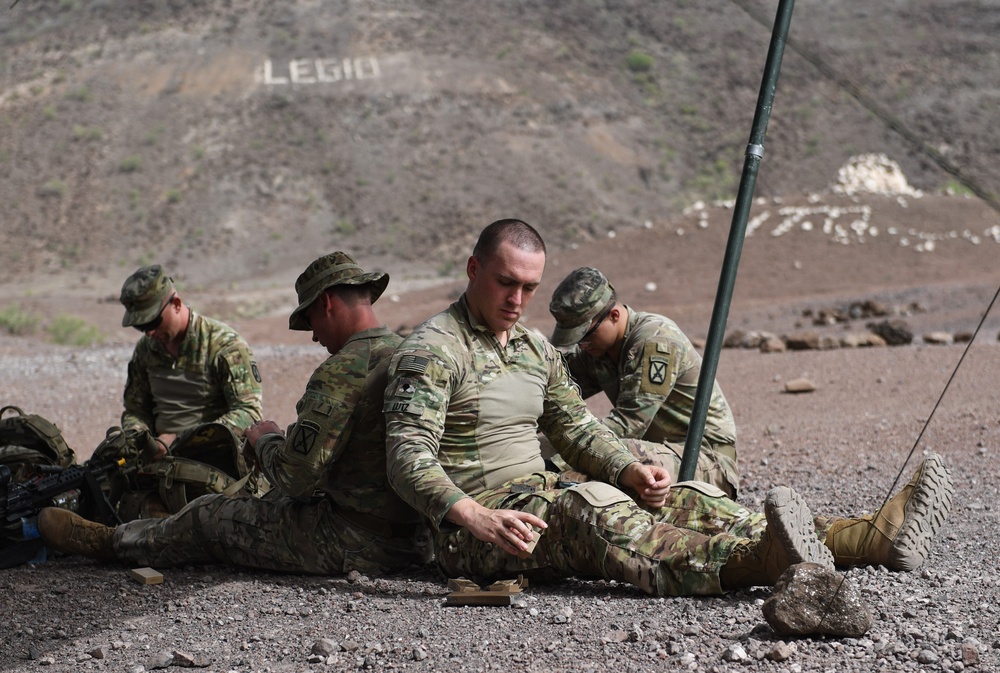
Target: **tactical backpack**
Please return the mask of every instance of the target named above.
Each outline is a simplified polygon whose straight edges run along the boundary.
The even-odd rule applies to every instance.
[[[138,468],[112,481],[110,498],[117,506],[118,514],[123,522],[141,518],[162,518],[178,512],[191,501],[200,496],[211,493],[260,497],[271,487],[263,476],[249,471],[240,451],[240,441],[228,427],[220,423],[213,422],[198,426],[180,435],[171,446],[169,455],[148,464],[139,463]],[[148,452],[141,439],[126,438],[118,428],[111,428],[106,440],[95,452],[95,456],[131,451],[136,457]]]
[[[55,424],[40,416],[33,414],[26,414],[18,406],[8,405],[0,409],[0,465],[5,465],[10,469],[13,481],[26,481],[38,472],[37,466],[69,467],[75,463],[75,453],[66,443],[61,432]],[[16,415],[3,416],[12,410]]]

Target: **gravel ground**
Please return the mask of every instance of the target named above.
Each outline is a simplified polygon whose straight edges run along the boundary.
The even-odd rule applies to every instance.
[[[208,671],[326,671],[355,669],[572,671],[602,669],[626,671],[991,671],[1000,667],[1000,578],[996,572],[1000,429],[994,394],[1000,368],[1000,344],[974,344],[905,469],[901,468],[965,347],[927,346],[766,354],[725,350],[718,374],[738,417],[744,477],[741,501],[758,508],[769,486],[786,483],[801,491],[816,512],[847,514],[876,509],[902,470],[901,485],[927,449],[945,454],[958,490],[949,523],[936,539],[929,561],[917,572],[901,574],[878,568],[852,569],[848,574],[875,616],[871,631],[860,639],[810,638],[781,641],[765,624],[759,607],[770,592],[763,588],[715,598],[654,599],[616,583],[575,581],[528,588],[514,607],[445,607],[446,583],[432,568],[393,578],[318,578],[287,576],[218,567],[165,569],[163,585],[140,585],[122,567],[63,557],[0,572],[0,669],[16,671],[139,671],[193,665]],[[77,448],[102,431],[117,415],[127,347],[97,348],[73,353],[54,347],[26,353],[19,345],[1,344],[0,375],[6,399],[57,421]],[[322,354],[310,347],[272,346],[257,348],[261,370],[272,378],[265,410],[291,411],[300,386]],[[805,376],[817,385],[815,393],[785,395],[782,382]]]
[[[445,607],[446,583],[432,568],[389,579],[293,577],[218,567],[165,569],[162,585],[139,585],[124,568],[64,557],[0,572],[0,669],[16,671],[137,671],[196,665],[210,671],[330,671],[354,669],[569,671],[790,671],[1000,671],[1000,577],[995,568],[999,556],[1000,428],[996,384],[1000,377],[999,316],[988,316],[984,330],[972,345],[939,406],[938,398],[965,353],[965,345],[847,349],[764,354],[748,350],[723,350],[717,376],[736,414],[743,479],[740,501],[759,509],[770,486],[792,485],[818,513],[850,515],[873,511],[908,479],[926,450],[944,454],[956,487],[952,513],[922,569],[904,575],[866,567],[848,572],[875,617],[864,638],[779,640],[762,619],[763,588],[715,598],[653,599],[621,584],[581,581],[529,587],[516,607]],[[945,235],[953,223],[996,224],[996,214],[970,210],[970,202],[923,199],[916,209],[874,200],[874,225],[943,233],[934,254],[918,254],[882,236],[863,244],[835,245],[808,234],[756,236],[746,248],[730,326],[786,333],[810,327],[802,311],[872,298],[891,304],[919,303],[927,309],[908,318],[917,332],[973,330],[996,288],[996,244],[971,245]],[[724,229],[688,227],[685,236],[640,230],[553,256],[527,323],[548,334],[547,298],[562,276],[576,266],[596,263],[608,272],[622,296],[642,309],[667,312],[693,337],[703,337],[715,286],[706,261],[720,256]],[[118,420],[131,334],[117,329],[109,346],[78,350],[0,335],[0,400],[56,421],[82,461]],[[233,323],[252,343],[265,381],[264,414],[282,425],[290,424],[303,384],[325,353],[287,328],[287,309]],[[458,296],[462,282],[404,293],[395,270],[393,294],[378,308],[389,326],[411,326]],[[89,320],[116,327],[120,309],[79,290],[32,298],[48,314],[76,310]],[[207,292],[187,297],[212,316],[221,297],[251,303],[262,298]],[[811,394],[786,394],[784,383],[805,377],[817,387]],[[294,301],[287,291],[263,298],[276,306]],[[607,400],[593,401],[596,412],[607,408]],[[864,329],[856,323],[826,330]]]

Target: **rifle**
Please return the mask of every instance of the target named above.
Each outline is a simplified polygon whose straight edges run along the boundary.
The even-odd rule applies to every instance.
[[[8,466],[0,464],[0,525],[4,533],[0,539],[0,569],[16,566],[35,559],[45,543],[39,538],[35,518],[44,507],[62,506],[75,511],[85,518],[109,525],[119,525],[121,521],[103,486],[111,474],[121,472],[126,466],[125,458],[105,462],[92,460],[80,465],[66,467],[40,466],[38,471],[49,476],[40,476],[23,483],[15,482]]]

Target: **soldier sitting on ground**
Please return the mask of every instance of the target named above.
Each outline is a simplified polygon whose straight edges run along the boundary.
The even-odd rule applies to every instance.
[[[631,452],[644,463],[662,465],[677,479],[703,360],[688,338],[672,320],[657,314],[640,312],[621,302],[614,288],[602,272],[595,268],[585,267],[577,269],[564,278],[552,295],[548,309],[557,322],[550,342],[563,349],[568,371],[585,399],[603,391],[614,406],[602,422],[617,436],[623,439]],[[714,382],[694,479],[715,485],[731,498],[737,498],[739,484],[736,445],[736,428],[732,412],[719,384]]]
[[[397,497],[387,485],[385,458],[385,430],[382,406],[389,358],[401,339],[378,321],[372,306],[388,285],[386,273],[366,273],[346,254],[338,251],[313,261],[295,282],[299,303],[289,318],[289,329],[312,331],[313,339],[327,349],[331,356],[314,371],[297,406],[298,418],[284,437],[273,420],[256,423],[247,430],[248,461],[260,467],[275,488],[262,498],[235,498],[220,494],[203,495],[169,518],[139,520],[111,528],[85,520],[66,510],[47,508],[38,516],[39,533],[52,550],[109,561],[114,559],[156,567],[219,562],[278,571],[317,574],[341,574],[355,569],[365,573],[390,572],[429,561],[429,536],[418,515]]]
[[[387,468],[394,489],[432,524],[438,565],[447,576],[498,580],[525,574],[539,580],[581,575],[627,582],[653,595],[717,594],[742,587],[773,584],[789,565],[809,561],[823,565],[865,563],[889,564],[904,570],[925,560],[932,537],[946,515],[952,494],[948,473],[938,455],[926,459],[914,479],[873,518],[814,520],[803,499],[786,486],[769,491],[763,514],[755,514],[723,495],[706,495],[695,481],[672,488],[669,474],[661,465],[642,465],[611,430],[588,411],[554,346],[518,323],[540,282],[545,264],[545,243],[531,226],[519,220],[500,220],[486,227],[467,263],[468,287],[456,303],[416,328],[393,355],[386,392]],[[592,481],[571,485],[546,469],[537,435],[539,428],[572,468],[591,476]]]
[[[160,444],[152,459],[162,457],[178,435],[208,422],[217,422],[227,426],[238,438],[247,427],[262,418],[261,378],[248,343],[231,327],[195,312],[184,303],[172,280],[159,265],[141,267],[124,282],[119,299],[125,308],[122,327],[130,326],[143,334],[135,347],[128,369],[121,426],[127,436],[149,432]]]

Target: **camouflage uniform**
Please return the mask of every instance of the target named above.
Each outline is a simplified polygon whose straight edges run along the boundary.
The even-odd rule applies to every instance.
[[[429,561],[430,538],[418,515],[396,496],[387,485],[385,459],[385,430],[382,404],[390,355],[402,340],[383,326],[356,333],[314,372],[297,406],[298,420],[288,429],[287,439],[278,434],[263,434],[256,443],[256,459],[275,488],[262,499],[232,498],[222,495],[204,495],[168,519],[132,521],[117,528],[112,539],[116,556],[139,564],[166,566],[190,563],[223,562],[270,570],[316,574],[339,574],[355,569],[367,573],[386,572]],[[291,329],[310,329],[299,313],[325,288],[368,277],[342,252],[317,259],[300,277],[296,286],[304,300],[289,319]],[[380,294],[386,283],[373,281],[373,298]]]
[[[240,436],[245,428],[261,419],[262,395],[260,376],[250,348],[241,336],[225,324],[200,315],[192,310],[185,336],[176,360],[154,339],[143,336],[136,346],[128,367],[128,377],[124,394],[124,411],[120,422],[125,432],[149,430],[156,435],[167,433],[177,434],[207,422],[221,422]]]
[[[638,506],[631,496],[613,486],[622,470],[636,460],[606,426],[591,414],[569,378],[559,353],[546,341],[516,323],[510,330],[507,345],[502,347],[490,329],[474,320],[464,297],[416,329],[393,355],[386,392],[387,458],[390,481],[402,498],[428,517],[435,530],[435,549],[441,570],[451,577],[463,575],[495,580],[522,573],[541,579],[574,575],[626,581],[656,595],[719,594],[722,590],[718,573],[742,538],[760,534],[751,530],[752,513],[725,497],[708,497],[691,488],[675,488],[666,508],[651,513]],[[478,539],[444,519],[451,507],[466,496],[489,508],[507,508],[530,512],[548,522],[533,553],[522,559]],[[574,485],[559,484],[559,475],[545,470],[537,436],[539,427],[571,466],[600,480]]]
[[[239,436],[246,427],[261,419],[262,396],[260,376],[250,348],[244,339],[229,326],[190,311],[184,337],[175,359],[158,341],[144,335],[136,345],[128,370],[121,426],[127,434],[148,430],[152,435],[179,434],[208,422],[220,422]],[[122,327],[132,326],[141,331],[152,329],[162,321],[164,311],[176,294],[172,280],[158,264],[137,269],[123,284],[119,300],[125,308]]]
[[[700,375],[702,358],[688,338],[673,321],[659,315],[634,311],[627,305],[628,319],[617,363],[607,355],[597,358],[574,346],[563,354],[570,373],[585,399],[603,390],[615,408],[602,421],[619,437],[628,439],[629,450],[646,464],[662,465],[677,479]],[[549,309],[558,322],[552,341],[558,346],[575,344],[596,317],[609,306],[614,289],[598,269],[582,268],[569,275],[554,292]],[[719,384],[715,381],[694,479],[716,485],[732,498],[737,496],[739,482],[736,449],[736,428],[732,412]]]

